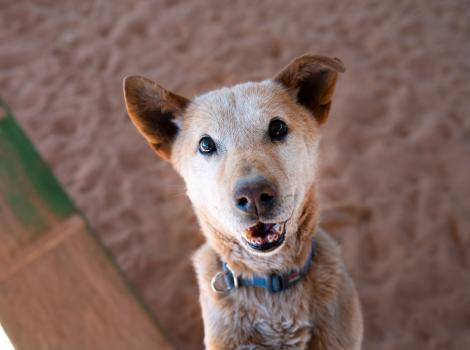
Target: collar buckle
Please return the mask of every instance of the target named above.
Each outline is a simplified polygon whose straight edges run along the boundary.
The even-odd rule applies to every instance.
[[[284,288],[284,282],[283,277],[277,274],[271,274],[269,278],[269,283],[268,287],[271,292],[276,293],[282,291]]]

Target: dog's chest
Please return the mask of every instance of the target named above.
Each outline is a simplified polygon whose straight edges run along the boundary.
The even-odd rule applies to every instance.
[[[311,338],[313,325],[307,302],[300,299],[297,292],[291,299],[288,291],[273,295],[266,291],[248,290],[236,291],[237,295],[229,297],[225,306],[231,308],[230,317],[224,312],[229,330],[229,334],[233,334],[233,344],[239,344],[237,349],[305,349]]]

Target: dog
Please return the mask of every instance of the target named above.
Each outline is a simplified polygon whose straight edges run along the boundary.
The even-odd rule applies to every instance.
[[[342,261],[338,244],[319,227],[319,207],[316,194],[317,188],[318,149],[321,129],[329,114],[338,73],[344,72],[344,65],[339,59],[307,54],[293,60],[273,78],[258,82],[249,82],[208,92],[191,100],[171,92],[142,76],[129,76],[124,79],[124,94],[127,111],[134,125],[158,155],[171,163],[183,179],[206,242],[194,255],[193,259],[200,291],[200,303],[203,317],[205,349],[361,349],[363,325],[359,299],[353,283]]]

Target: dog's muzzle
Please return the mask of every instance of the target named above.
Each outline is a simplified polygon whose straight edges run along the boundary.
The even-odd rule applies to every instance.
[[[261,176],[254,176],[256,177],[242,178],[238,180],[233,191],[233,198],[235,207],[242,213],[252,216],[261,217],[269,216],[270,213],[275,206],[278,194],[277,189],[274,183]]]

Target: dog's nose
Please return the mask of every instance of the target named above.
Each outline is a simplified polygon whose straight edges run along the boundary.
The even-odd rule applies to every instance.
[[[235,205],[242,212],[249,214],[254,214],[260,216],[266,214],[270,211],[274,204],[277,193],[277,191],[274,185],[264,178],[260,177],[255,177],[257,178],[242,179],[237,182],[233,194]]]

